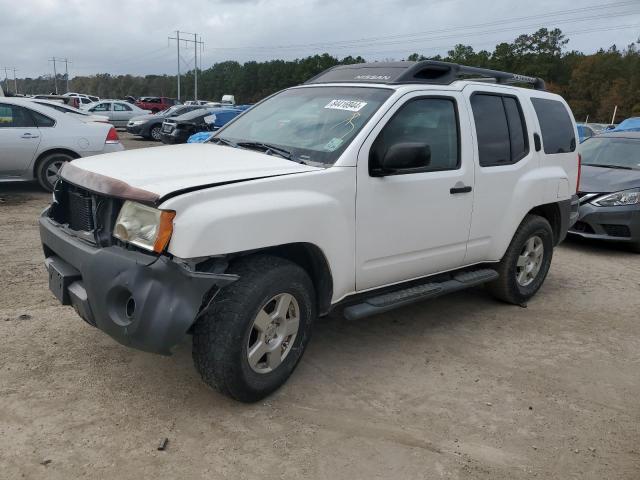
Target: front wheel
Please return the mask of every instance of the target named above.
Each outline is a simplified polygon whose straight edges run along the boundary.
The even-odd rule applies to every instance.
[[[314,287],[307,273],[299,266],[289,261],[277,257],[262,255],[252,255],[243,258],[230,266],[229,273],[238,274],[240,279],[219,291],[209,309],[195,325],[193,333],[193,358],[196,368],[206,383],[221,392],[239,401],[252,402],[262,399],[284,384],[295,368],[309,341],[312,324],[316,314]]]
[[[156,141],[161,141],[162,137],[161,132],[161,125],[156,125],[151,128],[150,133],[151,138]]]
[[[549,270],[553,254],[554,240],[553,231],[549,223],[545,218],[535,215],[527,215],[518,228],[504,256],[498,265],[499,278],[487,285],[490,291],[494,297],[512,304],[523,304],[535,295],[542,285]]]

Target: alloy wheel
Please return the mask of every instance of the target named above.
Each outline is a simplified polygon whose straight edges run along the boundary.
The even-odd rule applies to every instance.
[[[300,311],[298,303],[293,294],[283,293],[272,297],[260,310],[253,321],[247,345],[247,358],[249,365],[254,372],[263,374],[271,372],[279,366],[290,352],[298,332],[300,320]]]
[[[544,245],[542,239],[536,235],[531,237],[526,241],[518,258],[516,266],[516,279],[519,285],[524,287],[530,285],[536,278],[541,269],[544,258]]]

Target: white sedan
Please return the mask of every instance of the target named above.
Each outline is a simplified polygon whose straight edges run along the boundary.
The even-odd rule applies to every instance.
[[[0,100],[0,182],[37,180],[44,189],[51,191],[58,177],[58,172],[63,164],[76,158],[124,150],[115,128],[107,123],[82,121],[68,114],[27,99],[3,97]]]
[[[151,113],[125,101],[111,100],[102,100],[82,107],[80,108],[91,113],[100,115],[107,116],[112,124],[117,127],[126,127],[129,120],[134,117],[144,115],[151,115]]]

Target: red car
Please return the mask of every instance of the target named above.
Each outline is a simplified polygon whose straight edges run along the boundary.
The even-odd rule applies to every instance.
[[[163,110],[180,103],[176,99],[164,97],[141,97],[135,103],[135,105],[142,109],[146,110],[150,110],[153,114]]]

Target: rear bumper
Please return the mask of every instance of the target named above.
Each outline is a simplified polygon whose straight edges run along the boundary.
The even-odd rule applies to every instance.
[[[586,203],[580,206],[578,222],[569,230],[569,233],[587,238],[620,242],[640,242],[640,205],[612,207],[600,207]]]
[[[119,143],[105,143],[103,152],[101,153],[109,153],[122,151],[125,149],[121,142],[117,142]]]
[[[181,130],[174,129],[171,133],[161,133],[161,141],[166,144],[178,144],[185,143],[190,135],[188,132]]]
[[[62,305],[71,305],[84,320],[100,329],[122,344],[141,350],[168,355],[173,347],[180,342],[195,320],[202,307],[204,297],[213,287],[221,287],[234,281],[237,277],[230,275],[193,272],[164,256],[151,255],[114,246],[102,248],[95,247],[66,233],[61,226],[45,215],[40,218],[40,233],[46,259],[50,288]]]
[[[573,195],[570,199],[559,202],[560,212],[560,233],[556,243],[559,244],[566,238],[568,232],[576,222],[579,216],[579,199],[577,195]]]

